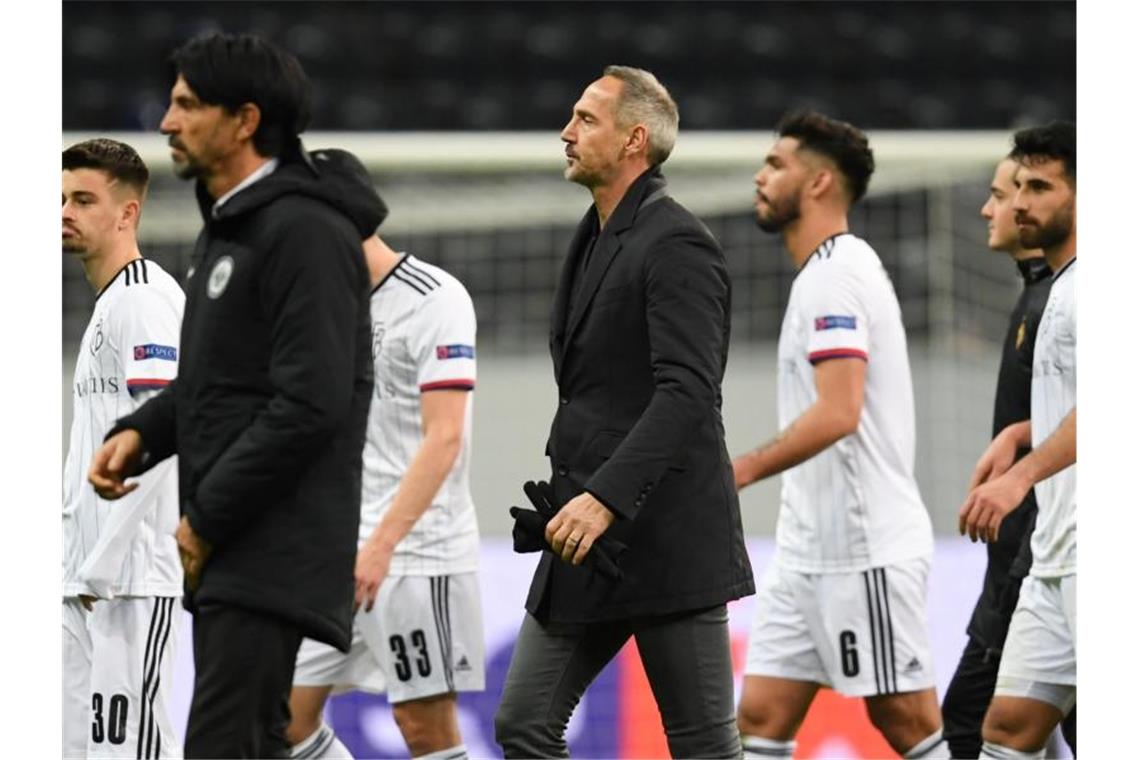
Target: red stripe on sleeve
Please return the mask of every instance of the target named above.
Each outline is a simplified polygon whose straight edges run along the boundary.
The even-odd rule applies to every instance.
[[[127,379],[127,387],[140,386],[163,387],[170,383],[170,379],[162,378],[136,378],[132,379]]]
[[[860,349],[850,348],[836,348],[809,353],[808,360],[813,364],[830,359],[841,358],[856,358],[868,361],[868,354]]]
[[[435,390],[453,389],[454,390],[473,390],[475,386],[475,379],[453,379],[447,380],[437,381],[420,385],[420,392]]]

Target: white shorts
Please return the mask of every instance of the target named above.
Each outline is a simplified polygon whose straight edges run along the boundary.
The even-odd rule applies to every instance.
[[[86,611],[76,596],[63,599],[63,754],[67,758],[182,758],[182,742],[174,735],[167,711],[174,658],[182,612],[176,597],[127,597],[96,601],[91,612]]]
[[[930,561],[920,558],[885,567],[850,573],[803,573],[782,568],[776,560],[769,564],[757,594],[757,608],[750,636],[745,674],[813,682],[828,686],[845,695],[858,697],[916,691],[934,687],[935,678],[926,625],[926,579]]]
[[[439,576],[390,576],[383,582],[371,613],[360,609],[354,620],[352,645],[347,655],[324,643],[303,639],[297,658],[293,686],[334,686],[334,692],[358,690],[387,693],[388,701],[393,704],[451,692],[484,690],[484,649],[480,591],[476,572]]]
[[[1027,577],[1022,584],[1017,605],[1013,614],[999,668],[995,694],[1007,696],[1030,697],[1053,704],[1066,714],[1076,699],[1076,574],[1057,578]],[[1032,687],[1046,684],[1067,688],[1047,690]]]

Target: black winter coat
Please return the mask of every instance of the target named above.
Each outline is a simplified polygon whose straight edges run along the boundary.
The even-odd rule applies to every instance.
[[[575,283],[587,242],[597,231],[596,211],[591,207],[580,224],[558,286],[552,313],[551,350],[560,399],[547,446],[553,469],[552,483],[559,508],[586,489],[618,515],[608,532],[629,546],[619,561],[625,579],[614,582],[543,553],[530,590],[526,608],[539,619],[560,622],[587,622],[697,610],[753,593],[753,575],[744,542],[737,495],[721,417],[721,385],[727,357],[730,323],[730,283],[723,252],[703,224],[665,193],[665,179],[653,168],[633,183],[598,236],[585,275]]]
[[[193,612],[200,604],[223,603],[279,616],[296,624],[303,634],[346,651],[350,645],[354,589],[353,574],[359,524],[362,453],[372,381],[368,275],[360,244],[382,221],[387,212],[355,158],[340,151],[318,151],[310,157],[297,151],[282,158],[277,170],[230,198],[213,218],[213,201],[199,184],[197,193],[205,224],[195,248],[181,333],[179,376],[165,390],[115,427],[138,429],[145,445],[144,468],[177,453],[181,508],[194,530],[213,546],[196,593],[186,592],[184,605]]]

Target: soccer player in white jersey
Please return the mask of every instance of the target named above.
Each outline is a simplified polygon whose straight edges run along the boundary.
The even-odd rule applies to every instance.
[[[78,352],[73,383],[73,415],[64,481],[63,687],[64,691],[63,733],[65,757],[118,758],[181,757],[181,742],[173,736],[166,706],[180,612],[176,600],[182,592],[182,571],[173,534],[178,522],[177,480],[173,462],[160,465],[127,487],[132,492],[116,503],[101,499],[87,482],[87,465],[113,423],[175,377],[184,294],[173,278],[139,253],[136,231],[149,177],[145,164],[130,146],[109,139],[95,139],[69,147],[62,155],[62,248],[82,263],[88,281],[98,296]]]
[[[398,726],[412,756],[450,759],[467,757],[457,723],[456,692],[484,689],[484,650],[477,570],[479,535],[469,484],[472,396],[476,375],[475,347],[476,321],[472,301],[461,282],[437,267],[391,249],[376,235],[363,242],[374,289],[371,302],[375,380],[364,454],[362,509],[356,572],[356,616],[351,649],[347,655],[321,643],[305,639],[298,654],[291,700],[292,722],[287,733],[294,757],[350,758],[350,754],[321,719],[321,710],[332,690],[386,691]]]
[[[738,716],[745,757],[792,757],[795,735],[819,687],[828,686],[845,695],[863,697],[872,722],[895,750],[906,757],[948,757],[934,685],[933,665],[926,629],[926,580],[933,549],[932,528],[913,475],[915,438],[912,384],[900,308],[890,280],[873,248],[848,231],[847,209],[864,194],[875,164],[865,136],[855,128],[812,111],[787,115],[778,126],[778,139],[755,178],[759,227],[780,234],[798,273],[793,283],[778,345],[778,404],[781,433],[770,442],[733,460],[737,488],[783,472],[776,554],[760,583]]]
[[[1031,385],[1030,419],[1009,426],[998,435],[980,459],[960,514],[960,529],[973,540],[996,540],[1002,520],[1019,504],[1030,488],[1035,488],[1038,502],[1038,519],[1031,538],[1032,567],[1021,588],[1000,663],[994,695],[982,727],[982,757],[1005,758],[1043,757],[1047,738],[1076,702],[1076,294],[1076,126],[1068,121],[1016,132],[1011,156],[1021,162],[1014,179],[1017,189],[1014,206],[1022,246],[1042,248],[1055,277],[1037,334]],[[1032,451],[1014,464],[1017,449],[1032,445]]]

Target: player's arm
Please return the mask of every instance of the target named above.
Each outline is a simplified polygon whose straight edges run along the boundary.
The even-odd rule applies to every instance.
[[[135,483],[126,482],[127,478],[141,475],[174,454],[176,446],[175,411],[177,383],[172,379],[160,390],[150,390],[135,397],[145,402],[135,412],[118,420],[107,434],[101,447],[95,452],[89,465],[88,480],[103,499],[113,500],[123,497],[134,489]]]
[[[460,389],[441,389],[422,392],[420,404],[423,423],[423,441],[411,462],[384,517],[358,553],[356,565],[356,604],[371,610],[377,593],[388,572],[391,558],[397,546],[432,504],[433,499],[454,465],[461,448],[469,391]]]
[[[101,525],[98,538],[77,573],[96,597],[110,599],[112,586],[119,575],[127,552],[145,516],[153,512],[155,493],[174,476],[174,462],[163,455],[166,444],[152,445],[153,437],[149,440],[132,428],[110,436],[93,458],[90,479],[100,494],[108,493],[115,498],[124,497]],[[109,338],[126,381],[128,392],[137,408],[160,408],[164,401],[158,397],[170,387],[177,373],[179,337],[183,307],[183,296],[167,293],[154,285],[129,289],[120,300],[109,323]],[[138,463],[126,455],[137,441]],[[125,477],[139,474],[138,479],[126,484]]]
[[[87,477],[99,495],[106,499],[117,499],[132,491],[135,485],[124,482],[127,477],[140,475],[175,453],[175,386],[184,298],[180,292],[172,293],[150,285],[128,289],[118,303],[109,326],[111,337],[135,411],[117,421],[105,437],[105,443],[94,453]]]
[[[968,490],[972,490],[979,485],[1003,474],[1013,465],[1019,450],[1030,448],[1032,437],[1031,422],[1029,419],[1010,424],[997,435],[980,458],[971,477]]]
[[[1002,475],[980,485],[971,491],[960,511],[959,529],[961,533],[967,533],[972,540],[996,541],[1002,520],[1019,505],[1034,485],[1076,463],[1076,407],[1074,406],[1055,431],[1037,447],[1011,467]]]
[[[839,357],[818,362],[813,369],[818,398],[807,410],[775,438],[761,446],[734,459],[733,467],[737,489],[784,471],[814,456],[839,440],[857,430],[863,406],[866,359],[854,357]]]

